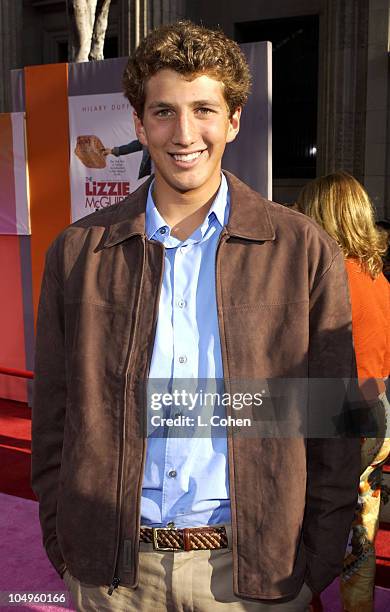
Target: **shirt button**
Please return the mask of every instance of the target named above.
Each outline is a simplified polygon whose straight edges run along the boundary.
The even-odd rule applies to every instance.
[[[166,234],[167,230],[166,227],[162,227],[159,231],[161,232],[159,233],[163,235]]]
[[[168,472],[168,476],[171,478],[175,478],[177,475],[177,471],[173,469]]]
[[[185,364],[187,362],[187,358],[184,354],[183,356],[180,356],[179,359],[178,358],[180,364]]]
[[[177,302],[177,306],[180,308],[184,308],[186,305],[186,301],[183,299],[178,299]]]

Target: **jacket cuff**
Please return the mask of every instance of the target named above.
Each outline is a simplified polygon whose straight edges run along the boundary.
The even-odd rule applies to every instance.
[[[336,577],[339,576],[342,570],[342,565],[339,567],[331,566],[319,556],[306,547],[306,570],[304,580],[309,587],[313,592],[313,594],[320,594],[325,588],[331,584]]]

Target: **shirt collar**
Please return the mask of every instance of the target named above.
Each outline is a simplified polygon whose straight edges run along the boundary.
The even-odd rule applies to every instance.
[[[146,217],[145,221],[146,235],[149,240],[153,238],[157,232],[163,228],[168,228],[168,225],[160,214],[154,202],[152,193],[154,185],[154,181],[151,182],[148,192],[146,207]]]
[[[202,226],[210,224],[215,217],[222,228],[227,224],[229,213],[229,197],[227,180],[222,172],[221,174],[221,181],[219,189],[206,218]],[[154,180],[150,185],[148,192],[146,207],[146,218],[145,220],[146,234],[149,240],[157,237],[162,228],[167,228],[167,233],[170,228],[159,212],[153,200],[153,192]]]
[[[214,214],[218,221],[221,227],[224,227],[227,223],[229,215],[229,198],[227,181],[223,173],[221,173],[221,183],[219,189],[215,198],[210,208],[208,215],[208,219],[211,220]]]

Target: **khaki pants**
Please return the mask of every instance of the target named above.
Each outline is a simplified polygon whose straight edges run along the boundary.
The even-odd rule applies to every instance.
[[[139,557],[140,564],[139,585],[135,590],[122,586],[117,587],[111,596],[107,595],[108,585],[98,587],[80,582],[67,571],[64,576],[64,580],[70,592],[77,610],[84,612],[94,611],[99,612],[113,611],[122,612],[220,612],[225,610],[235,612],[243,611],[258,612],[307,612],[313,594],[305,583],[294,600],[282,603],[257,602],[240,599],[233,594],[232,583],[232,554],[231,549],[174,552],[154,551],[150,545],[141,543]]]

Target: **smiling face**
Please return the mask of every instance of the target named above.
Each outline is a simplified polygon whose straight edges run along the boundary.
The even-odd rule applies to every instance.
[[[147,81],[143,119],[134,114],[134,119],[137,136],[141,143],[147,146],[155,166],[155,174],[156,178],[155,191],[157,198],[160,193],[175,195],[188,194],[199,196],[202,204],[217,191],[220,183],[221,160],[227,142],[233,141],[239,130],[240,108],[230,115],[223,93],[224,86],[222,82],[203,74],[190,81],[171,69],[162,69]]]

